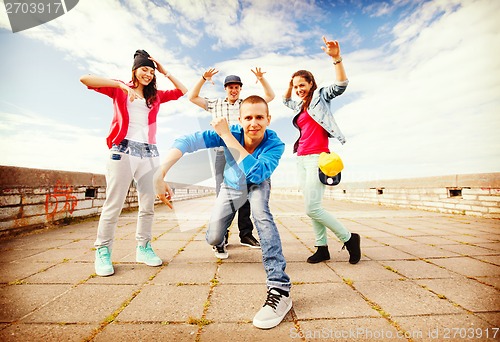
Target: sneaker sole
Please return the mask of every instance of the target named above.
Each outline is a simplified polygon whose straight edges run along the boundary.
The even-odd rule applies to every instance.
[[[292,307],[292,301],[290,301],[290,303],[285,312],[283,316],[272,320],[264,321],[257,321],[254,317],[253,324],[254,326],[260,329],[270,329],[275,327],[281,323],[291,309]]]
[[[245,243],[240,242],[241,245],[256,249],[261,249],[261,246],[256,246]]]
[[[326,259],[324,259],[317,261],[313,261],[307,260],[306,259],[307,263],[314,264],[319,263],[321,262],[330,260],[330,258]]]
[[[99,276],[103,277],[110,276],[114,274],[114,270],[113,270],[109,272],[99,273],[96,269],[96,274]]]
[[[148,263],[144,261],[136,260],[136,262],[146,264],[148,266],[155,267],[160,266],[164,263],[163,262],[157,263]]]
[[[221,259],[228,259],[228,255],[224,256],[219,256],[215,255],[216,258]]]

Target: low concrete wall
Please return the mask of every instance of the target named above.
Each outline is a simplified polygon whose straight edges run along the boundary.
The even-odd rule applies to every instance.
[[[500,218],[500,173],[486,173],[482,174],[470,174],[394,180],[385,180],[351,183],[342,183],[333,187],[327,187],[324,197],[338,200],[346,200],[354,202],[387,205],[446,213],[476,216],[487,218]],[[300,189],[273,189],[283,194],[300,194]]]
[[[5,166],[0,166],[0,235],[41,227],[49,225],[68,222],[76,218],[84,218],[99,215],[105,199],[106,185],[105,176],[98,174],[35,169]],[[215,190],[213,188],[170,183],[176,194],[175,201],[214,194]],[[137,191],[132,181],[124,206],[124,211],[138,206]]]

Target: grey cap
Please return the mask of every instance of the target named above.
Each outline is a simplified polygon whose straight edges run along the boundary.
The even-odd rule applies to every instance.
[[[241,87],[243,85],[239,76],[234,75],[230,75],[226,77],[224,82],[224,86],[225,88],[228,84],[232,84],[232,83],[236,84],[240,84]]]

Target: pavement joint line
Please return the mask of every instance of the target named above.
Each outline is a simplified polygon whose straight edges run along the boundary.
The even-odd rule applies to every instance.
[[[471,315],[481,320],[483,320],[473,312],[469,310],[448,298],[444,295],[432,290],[428,286],[424,284],[420,284],[413,279],[406,276],[395,269],[389,266],[385,266],[382,261],[375,261],[380,264],[390,271],[395,273],[404,278],[403,280],[411,282],[417,285],[436,296],[440,299],[448,301],[452,305],[465,311],[469,315]],[[427,261],[422,258],[418,259],[438,267],[457,274],[462,276],[464,276],[456,272],[449,270],[444,267],[432,263]],[[473,280],[477,280],[473,278],[466,276],[466,278]],[[483,284],[489,286],[495,288],[494,286],[487,284]],[[420,279],[423,280],[425,279]]]
[[[61,264],[68,262],[71,259],[63,259],[61,262],[54,264],[28,275],[20,279],[17,279],[6,284],[9,286],[12,285],[17,285],[25,283],[26,284],[36,284],[34,283],[29,283],[24,280],[34,275],[42,273]]]
[[[214,323],[210,320],[206,320],[206,317],[209,309],[211,305],[211,300],[213,293],[214,290],[219,284],[218,278],[220,266],[222,264],[222,260],[218,259],[217,266],[213,277],[210,282],[211,284],[210,285],[209,292],[207,296],[207,300],[205,301],[204,308],[202,314],[201,319],[205,324],[198,324],[198,330],[195,338],[195,342],[199,342],[202,335],[204,326]]]
[[[312,253],[313,253],[313,250],[309,247],[301,240],[299,236],[283,223],[280,221],[278,222],[294,237],[303,245]]]
[[[294,325],[294,327],[296,331],[299,335],[300,336],[302,341],[306,341],[305,336],[303,332],[301,327],[300,322],[294,310],[293,304],[292,307],[290,311],[288,312],[291,314]]]
[[[416,284],[418,285],[429,292],[435,295],[440,299],[448,301],[448,302],[456,307],[461,309],[463,310],[469,315],[475,316],[481,320],[481,318],[475,315],[475,313],[463,307],[457,303],[453,302],[452,300],[448,298],[444,295],[438,293],[434,291],[427,287],[427,285],[423,284]]]
[[[304,342],[305,338],[300,325],[300,322],[294,310],[293,304],[292,307],[290,311],[294,324],[294,326],[299,335]],[[308,250],[312,252],[312,251],[288,226],[281,221],[281,220],[277,219],[278,223],[282,225],[292,236],[305,246]],[[292,282],[292,285],[298,285],[305,282]]]
[[[179,227],[179,224],[176,224],[176,225],[172,227],[169,229],[167,229],[158,235],[153,237],[152,240],[153,241],[157,241],[158,239],[159,238],[175,229],[175,228]]]
[[[26,314],[10,324],[9,325],[9,326],[22,320],[27,317],[28,317],[38,311],[55,301],[73,289],[75,287],[71,287],[67,289],[67,290],[53,298],[49,301],[32,310],[32,311]]]
[[[123,302],[121,306],[117,309],[110,315],[109,315],[101,322],[97,328],[93,329],[92,334],[83,340],[87,342],[91,341],[111,323],[115,321],[116,317],[124,310],[141,291],[144,285],[143,283],[139,289],[134,291],[131,296]]]
[[[343,277],[342,279],[346,285],[347,285],[354,291],[374,310],[384,319],[392,326],[398,331],[402,333],[404,337],[407,336],[407,331],[401,327],[399,323],[393,319],[391,315],[387,312],[377,303],[369,298],[359,291],[358,291],[353,282],[345,282]],[[328,265],[329,268],[340,277],[334,269]],[[410,338],[406,338],[408,342],[414,341]]]

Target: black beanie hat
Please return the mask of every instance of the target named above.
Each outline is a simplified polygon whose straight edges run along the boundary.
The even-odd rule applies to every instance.
[[[147,66],[152,68],[155,69],[155,65],[153,61],[149,59],[150,55],[144,50],[137,50],[134,55],[134,60],[132,68],[132,70],[136,70],[138,68],[142,66]]]

